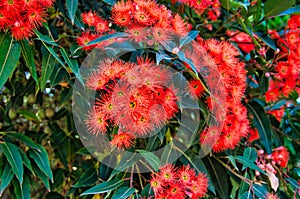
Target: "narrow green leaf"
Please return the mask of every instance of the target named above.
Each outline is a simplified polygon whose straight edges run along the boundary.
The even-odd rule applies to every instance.
[[[249,147],[245,149],[243,153],[243,157],[244,157],[249,160],[251,161],[249,162],[254,162],[257,158],[257,151],[253,148]],[[243,170],[245,169],[245,165],[242,169]]]
[[[4,169],[3,173],[1,177],[0,186],[0,198],[6,188],[8,186],[12,179],[14,175],[14,173],[10,165],[8,164],[7,163]]]
[[[77,8],[78,4],[78,0],[66,0],[66,4],[67,4],[68,11],[72,24],[74,24],[75,13],[76,13]]]
[[[104,182],[93,187],[87,190],[79,196],[99,194],[102,193],[106,193],[106,192],[114,190],[121,186],[124,182],[123,180],[115,179],[110,181]]]
[[[97,179],[97,174],[96,170],[93,169],[85,171],[82,175],[81,175],[77,181],[72,187],[78,188],[79,187],[83,187],[90,186],[96,183],[98,178]]]
[[[37,150],[39,150],[39,147],[33,142],[31,138],[28,137],[21,133],[13,132],[0,132],[0,134],[4,134],[12,137],[18,140],[19,141],[20,141],[27,145],[27,146]]]
[[[121,186],[123,187],[118,188],[112,197],[112,199],[126,199],[136,191],[134,190],[136,189],[125,186]]]
[[[224,8],[228,11],[230,10],[230,7],[229,0],[220,0],[221,6]]]
[[[37,116],[32,112],[28,110],[17,110],[16,112],[24,117],[29,120],[33,121],[37,121],[39,120]]]
[[[253,199],[253,197],[251,191],[252,190],[248,190],[248,191],[243,193],[240,197],[239,199]]]
[[[101,42],[107,40],[115,38],[127,37],[128,35],[127,33],[123,32],[116,32],[118,33],[109,34],[102,36],[99,37],[91,41],[87,44],[84,46],[88,46],[96,44]],[[79,47],[82,48],[84,47]]]
[[[73,73],[74,73],[76,77],[80,82],[83,86],[84,84],[84,82],[81,75],[79,70],[79,66],[77,60],[71,60],[66,52],[64,48],[61,48],[60,50],[61,54],[63,57],[65,61],[71,69]]]
[[[54,58],[47,50],[44,46],[41,47],[42,57],[42,74],[40,80],[40,89],[43,91],[45,89],[47,82],[52,74],[55,67],[54,67],[56,62]]]
[[[30,196],[30,182],[28,177],[26,176],[24,176],[24,181],[21,186],[22,199],[28,199],[32,198]]]
[[[278,49],[277,48],[275,43],[273,39],[267,35],[263,33],[259,32],[255,32],[254,34],[261,40],[270,47],[274,50]]]
[[[236,164],[235,157],[231,156],[227,156],[227,157],[230,161],[237,171],[239,171],[239,170]]]
[[[48,155],[45,149],[40,144],[39,146],[39,151],[30,149],[31,150],[28,150],[29,155],[35,162],[38,166],[40,170],[46,174],[53,183],[53,175],[50,166]]]
[[[160,160],[154,153],[143,150],[137,150],[141,155],[151,166],[155,171],[159,170],[160,165],[161,167],[161,162]]]
[[[254,192],[254,194],[259,198],[263,198],[267,195],[268,191],[265,186],[257,184],[253,184],[253,187],[252,185]]]
[[[17,146],[11,143],[3,143],[2,146],[3,152],[12,168],[12,169],[20,183],[24,182],[23,181],[23,177],[24,171],[22,159],[21,155]]]
[[[265,16],[268,17],[277,15],[291,7],[295,4],[295,0],[286,0],[282,1],[274,0],[267,0],[264,5]]]
[[[236,161],[237,161],[243,164],[246,168],[250,168],[254,170],[256,170],[264,174],[266,174],[264,171],[255,164],[248,159],[244,158],[246,157],[240,156],[236,156]]]
[[[100,178],[105,181],[107,180],[112,172],[116,162],[116,157],[114,155],[110,155],[108,156],[107,156],[102,160],[102,164],[100,165],[99,172]]]
[[[35,175],[32,168],[31,163],[25,152],[19,148],[19,151],[22,157],[23,163],[31,172]]]
[[[227,199],[229,194],[228,193],[228,186],[229,184],[227,174],[223,166],[218,162],[212,158],[208,157],[204,157],[203,160],[205,164],[210,178],[220,198]]]
[[[253,116],[254,124],[254,125],[258,130],[260,137],[260,139],[264,145],[265,148],[268,154],[270,154],[272,153],[272,149],[271,145],[272,143],[272,139],[271,134],[272,136],[272,131],[269,117],[264,113],[264,109],[258,103],[254,101],[252,101],[247,104],[248,109]]]
[[[48,191],[50,191],[50,185],[48,176],[45,176],[47,175],[38,168],[40,167],[37,167],[34,163],[32,166],[33,170],[36,174],[41,180],[45,186]]]
[[[39,84],[37,75],[36,66],[34,60],[34,47],[32,45],[31,46],[27,40],[21,40],[20,42],[22,55],[25,61],[27,66],[29,69],[34,80],[36,81],[37,85]]]
[[[240,198],[243,194],[249,190],[249,184],[247,182],[243,181],[241,181],[239,190],[238,195],[237,199],[238,198]],[[249,176],[248,172],[245,172],[245,174],[243,176],[248,179],[250,179],[250,174]]]
[[[59,47],[59,45],[54,41],[49,37],[51,36],[45,35],[44,35],[38,31],[36,30],[34,31],[35,33],[38,37],[37,39],[41,41],[42,41],[42,42],[45,46],[45,42],[46,43],[53,46]]]
[[[1,89],[7,80],[12,74],[16,68],[17,67],[17,63],[19,59],[21,53],[21,49],[19,43],[13,40],[14,39],[9,36],[10,35],[0,34],[0,89]]]
[[[137,156],[136,155],[131,153],[126,153],[126,151],[118,165],[115,167],[111,174],[109,178],[109,180],[113,178],[116,174],[125,170],[135,165],[138,160]]]
[[[236,198],[236,194],[238,193],[237,190],[239,189],[240,185],[234,178],[230,177],[230,181],[231,181],[232,188],[230,196],[230,198]]]

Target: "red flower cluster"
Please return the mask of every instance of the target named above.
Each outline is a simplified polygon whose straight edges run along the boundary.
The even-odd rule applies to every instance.
[[[275,69],[276,72],[270,82],[269,90],[265,93],[265,99],[267,103],[276,101],[283,97],[288,98],[289,94],[294,91],[298,92],[300,95],[300,81],[299,77],[300,73],[299,74],[300,68],[300,48],[299,44],[300,40],[300,15],[295,15],[290,18],[286,31],[285,38],[281,38],[276,32],[270,31],[274,39],[278,39],[277,43],[281,48],[281,53],[279,53],[280,58],[286,58],[286,60],[277,62]]]
[[[178,14],[172,15],[171,11],[167,9],[164,5],[160,5],[152,0],[133,0],[123,1],[123,0],[118,2],[113,6],[112,11],[112,17],[113,23],[121,27],[124,27],[126,32],[130,33],[134,37],[142,37],[143,35],[142,28],[152,27],[161,31],[152,33],[158,37],[166,37],[167,32],[174,32],[179,35],[183,36],[187,35],[188,31],[188,25]],[[163,32],[160,30],[164,30]]]
[[[289,158],[289,153],[287,149],[285,147],[281,146],[273,150],[273,153],[270,155],[265,154],[263,150],[259,150],[258,153],[258,157],[256,161],[255,162],[258,166],[260,168],[264,171],[268,171],[273,173],[276,174],[277,172],[274,167],[276,164],[283,168],[284,168],[287,166]],[[259,171],[256,171],[256,175],[260,175]]]
[[[235,57],[240,54],[234,46],[227,42],[222,41],[222,42],[212,39],[208,40],[198,39],[198,42],[192,43],[193,47],[193,50],[186,53],[188,58],[192,60],[199,73],[206,67],[211,67],[213,72],[213,66],[217,66],[218,72],[220,75],[221,80],[225,87],[226,99],[217,99],[226,110],[226,117],[222,118],[220,113],[216,113],[218,122],[224,121],[224,126],[219,137],[216,138],[216,131],[218,128],[211,127],[208,131],[205,130],[202,134],[200,140],[201,143],[209,143],[213,145],[213,151],[218,152],[228,149],[234,149],[236,145],[238,145],[242,137],[246,137],[248,135],[249,121],[247,117],[247,109],[242,105],[241,100],[243,99],[246,86],[246,71],[244,68],[244,63],[240,62],[238,58]],[[224,89],[218,81],[219,80],[211,73],[207,82],[208,88],[216,88],[216,85],[220,85],[220,89]],[[205,53],[202,52],[204,49]]]
[[[227,33],[227,35],[231,37],[230,40],[237,43],[238,47],[243,51],[247,53],[250,53],[250,51],[255,49],[254,43],[249,35],[243,32],[239,32],[233,31],[228,30],[226,33]]]
[[[102,18],[94,12],[91,11],[87,12],[82,13],[81,18],[82,16],[82,21],[90,28],[82,33],[81,36],[77,38],[77,42],[80,46],[84,46],[84,50],[89,50],[94,48],[95,47],[99,47],[101,48],[105,44],[102,42],[98,44],[87,46],[85,46],[87,44],[91,41],[97,38],[110,32],[111,32],[108,21]]]
[[[33,35],[33,29],[41,26],[44,19],[46,15],[46,9],[52,6],[54,0],[0,0],[0,30],[9,30],[14,38],[18,40],[24,39],[28,39],[29,37]]]
[[[187,198],[196,199],[204,197],[207,191],[208,183],[208,179],[205,174],[200,172],[197,176],[194,169],[191,169],[189,165],[183,166],[179,169],[174,168],[174,165],[169,164],[160,169],[161,172],[153,173],[150,181],[151,186],[154,191],[155,197],[157,199],[163,198],[174,199],[183,199]]]
[[[86,83],[89,88],[100,93],[100,97],[93,108],[89,112],[86,122],[89,131],[95,134],[105,134],[108,126],[120,127],[117,135],[113,135],[113,139],[111,143],[119,148],[126,148],[130,147],[134,138],[138,135],[144,135],[149,133],[157,128],[161,128],[171,118],[178,112],[177,97],[177,92],[170,82],[171,75],[169,71],[161,67],[157,66],[152,62],[148,60],[138,59],[136,64],[113,60],[107,60],[103,62],[98,66],[98,70],[92,73],[88,78]]]
[[[220,8],[221,6],[219,0],[184,0],[178,0],[178,2],[182,3],[194,9],[197,14],[199,15],[203,15],[203,12],[204,14],[206,10],[208,10],[207,15],[209,20],[216,21],[221,14]],[[212,26],[213,25],[209,24],[205,26],[210,30],[212,30]]]

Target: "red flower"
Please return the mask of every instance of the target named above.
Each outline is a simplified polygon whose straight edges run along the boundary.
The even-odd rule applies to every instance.
[[[192,96],[195,97],[201,97],[204,91],[204,88],[200,80],[192,80],[189,85],[189,89],[187,90],[191,91]]]
[[[285,147],[281,146],[282,147],[279,147],[273,150],[275,151],[271,154],[271,156],[272,160],[277,164],[284,168],[287,166],[289,158],[289,153],[287,149]]]
[[[86,126],[87,124],[87,128],[92,134],[96,135],[101,134],[105,134],[107,129],[108,124],[107,123],[105,115],[98,111],[96,107],[93,107],[88,113],[87,119],[85,121]]]
[[[279,199],[279,198],[276,194],[272,193],[268,193],[263,197],[266,199]]]
[[[28,22],[16,21],[12,28],[11,29],[12,35],[15,39],[20,40],[25,38],[26,39],[33,35],[33,25]]]
[[[114,135],[113,134],[113,138],[111,142],[109,142],[113,145],[117,146],[117,148],[121,149],[125,148],[127,149],[131,147],[133,143],[134,136],[131,135],[127,133],[125,133],[121,131],[119,131],[118,134]]]
[[[255,128],[251,128],[249,132],[249,136],[250,135],[248,139],[248,140],[250,143],[256,141],[254,140],[258,140],[260,137],[260,136],[257,129]]]

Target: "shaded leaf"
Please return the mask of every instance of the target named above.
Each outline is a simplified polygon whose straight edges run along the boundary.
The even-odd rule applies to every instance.
[[[9,77],[11,76],[15,69],[21,53],[21,49],[19,43],[15,41],[14,40],[13,38],[8,35],[2,34],[0,34],[0,89],[1,89]]]
[[[33,121],[37,121],[39,120],[37,116],[32,112],[28,110],[17,110],[16,112],[24,117],[29,120]]]
[[[6,188],[8,186],[12,179],[14,175],[14,173],[10,165],[8,164],[6,164],[5,169],[4,167],[3,173],[1,177],[0,186],[0,198]]]
[[[276,51],[277,48],[275,43],[273,39],[267,35],[263,33],[259,32],[255,32],[254,34],[261,40],[270,47],[274,50]]]
[[[265,16],[267,17],[274,16],[281,13],[282,12],[286,10],[295,4],[295,0],[287,0],[283,1],[273,0],[267,0],[264,5]]]
[[[258,103],[254,101],[252,101],[247,104],[248,109],[253,116],[254,124],[254,125],[258,130],[260,137],[260,139],[263,143],[266,150],[268,154],[271,154],[272,150],[271,143],[272,145],[272,139],[271,134],[272,136],[272,131],[269,117],[264,113],[264,109]]]
[[[71,19],[72,24],[74,24],[75,13],[76,13],[77,8],[78,4],[78,0],[66,0],[67,7],[70,19]]]
[[[36,66],[34,60],[34,50],[33,46],[30,45],[27,40],[21,40],[20,42],[22,55],[26,63],[26,64],[30,71],[33,78],[36,82],[38,84],[39,84],[37,75]]]
[[[39,150],[38,146],[33,142],[31,138],[28,137],[21,133],[13,132],[0,132],[0,134],[7,135],[12,137],[26,144],[27,146],[37,150]]]
[[[107,40],[115,38],[127,37],[128,35],[128,33],[122,32],[116,32],[118,33],[108,34],[104,36],[101,36],[91,41],[87,44],[84,46],[88,46],[96,44],[101,42]],[[83,46],[81,47],[79,48],[81,48],[85,47]]]
[[[29,155],[35,162],[38,166],[41,171],[47,175],[49,179],[53,182],[53,175],[50,166],[48,155],[45,149],[40,144],[39,147],[39,151],[30,149],[31,150],[28,150]]]
[[[106,192],[114,190],[120,187],[124,182],[123,180],[115,179],[110,181],[104,182],[93,187],[87,190],[79,196],[89,195],[93,194],[106,193]]]
[[[33,164],[33,170],[36,174],[41,180],[45,186],[48,191],[50,191],[50,186],[49,179],[44,172],[41,171],[37,166]]]
[[[118,188],[112,197],[112,199],[126,199],[136,191],[134,190],[136,189],[125,186],[121,186],[123,187]]]
[[[250,168],[258,171],[264,174],[266,174],[264,171],[251,161],[248,159],[242,156],[236,156],[236,161],[237,161],[243,164],[245,168]]]
[[[23,181],[23,177],[24,171],[22,159],[21,155],[17,146],[11,143],[3,143],[2,146],[3,152],[12,168],[12,169],[20,183],[24,182]]]
[[[96,183],[97,181],[97,174],[96,170],[92,169],[89,169],[91,170],[88,170],[84,172],[83,173],[77,181],[72,187],[78,188],[79,187],[83,187],[90,186]]]
[[[40,80],[40,89],[43,91],[45,89],[47,81],[48,81],[51,76],[51,75],[53,72],[55,67],[54,67],[56,62],[54,58],[47,50],[44,46],[41,47],[42,57],[42,72]]]
[[[210,178],[216,190],[216,191],[221,198],[227,199],[229,194],[228,193],[228,184],[229,186],[227,174],[224,168],[220,163],[213,159],[209,157],[204,157],[203,160],[205,164]]]
[[[254,193],[258,198],[264,198],[268,192],[268,191],[265,186],[257,184],[253,184],[252,189],[253,187]]]
[[[159,170],[160,165],[161,167],[161,162],[160,160],[154,153],[143,150],[137,150],[141,155],[151,166],[155,171]]]

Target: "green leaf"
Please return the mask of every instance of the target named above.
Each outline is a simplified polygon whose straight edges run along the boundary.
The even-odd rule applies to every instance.
[[[236,164],[235,157],[231,156],[227,156],[227,157],[230,161],[236,170],[239,171],[239,170]]]
[[[77,181],[72,187],[78,188],[79,187],[83,187],[90,186],[96,183],[97,181],[97,173],[95,169],[91,169],[86,171],[79,177],[79,179]]]
[[[253,199],[253,197],[251,191],[252,190],[248,190],[248,191],[243,193],[239,198],[240,199]]]
[[[231,181],[232,188],[230,196],[230,198],[236,198],[236,194],[238,193],[237,190],[239,189],[240,185],[234,178],[230,177],[230,181]]]
[[[68,11],[72,24],[74,24],[75,13],[76,13],[77,8],[78,4],[78,0],[66,0],[66,4],[67,4]]]
[[[113,178],[116,174],[125,170],[135,165],[137,161],[138,161],[136,157],[138,156],[136,154],[128,153],[125,152],[125,153],[122,158],[118,165],[115,167],[109,178],[109,180]]]
[[[45,42],[46,43],[53,46],[59,47],[59,45],[54,41],[49,37],[51,36],[45,35],[44,35],[38,31],[36,30],[34,31],[35,33],[38,37],[37,39],[41,41],[42,41],[42,42],[45,46]]]
[[[21,115],[27,119],[31,121],[37,121],[39,120],[37,116],[32,112],[28,110],[20,110],[16,111],[16,112]]]
[[[45,89],[47,82],[52,74],[55,67],[54,67],[56,62],[54,58],[47,50],[44,46],[41,47],[42,57],[42,74],[40,80],[40,89],[43,91]]]
[[[297,5],[297,6],[290,8],[284,11],[277,15],[278,16],[290,15],[295,14],[300,14],[300,5]]]
[[[243,181],[241,181],[239,190],[238,195],[237,199],[238,198],[239,198],[243,195],[245,195],[243,194],[249,190],[249,184],[247,182]],[[250,174],[249,176],[248,172],[245,172],[245,174],[243,176],[248,179],[250,179]]]
[[[137,150],[141,155],[151,166],[155,171],[159,170],[160,165],[161,167],[161,162],[160,160],[154,153],[143,150]]]
[[[74,73],[76,77],[80,82],[83,86],[84,84],[84,82],[81,75],[79,70],[79,66],[77,60],[71,60],[67,54],[64,48],[61,48],[60,51],[65,61],[71,69],[73,73]]]
[[[8,186],[12,179],[14,175],[14,173],[10,165],[8,164],[7,163],[4,169],[3,173],[0,179],[1,179],[0,182],[0,198],[6,188]]]
[[[28,137],[23,134],[15,132],[0,132],[0,134],[5,135],[11,136],[12,137],[24,143],[29,147],[39,150],[38,146]]]
[[[41,180],[45,186],[48,191],[50,191],[50,187],[49,178],[43,173],[45,172],[42,172],[34,163],[33,166],[33,170],[36,174]]]
[[[110,155],[106,157],[102,160],[102,164],[100,165],[99,172],[100,178],[105,181],[106,180],[110,177],[109,176],[113,170],[114,166],[115,166],[114,163],[116,163],[116,157],[114,155]]]
[[[276,51],[277,48],[275,43],[273,39],[267,35],[263,33],[259,32],[255,32],[254,34],[261,40],[270,47],[274,50]]]
[[[114,190],[121,186],[124,182],[123,180],[115,179],[110,181],[104,182],[93,187],[87,190],[79,196],[89,195],[93,194],[106,193],[106,192]]]
[[[116,0],[103,0],[103,1],[111,6],[113,6],[116,2]]]
[[[102,36],[99,37],[91,41],[87,44],[85,46],[89,46],[92,45],[97,44],[103,41],[115,38],[126,37],[128,36],[128,34],[124,32],[116,32],[118,33],[109,34]],[[84,46],[81,47],[79,47],[80,49],[84,47]]]
[[[17,146],[11,143],[3,143],[2,146],[3,152],[12,168],[12,169],[20,183],[24,182],[23,181],[23,177],[24,171],[22,159],[21,155]]]
[[[32,168],[31,163],[25,152],[19,148],[19,151],[22,157],[23,163],[31,172],[35,175]]]
[[[136,191],[134,190],[136,189],[125,186],[121,186],[123,187],[118,188],[112,197],[112,199],[126,199]]]
[[[253,187],[252,185],[254,192],[254,194],[259,198],[265,198],[266,194],[267,196],[268,191],[265,186],[264,186],[257,184],[253,184]]]
[[[282,1],[274,0],[267,0],[264,5],[264,10],[266,18],[267,17],[274,16],[281,13],[282,12],[293,6],[295,4],[295,0],[286,0]]]
[[[237,161],[243,164],[244,166],[244,167],[253,169],[258,171],[264,174],[266,174],[264,171],[251,161],[248,159],[242,156],[236,156],[236,161]]]
[[[257,153],[255,149],[250,147],[248,148],[246,148],[243,153],[243,157],[244,157],[249,160],[251,161],[249,162],[254,162],[257,158]],[[244,168],[244,166],[242,170],[246,169]]]
[[[210,178],[220,198],[227,199],[229,194],[228,193],[228,186],[229,184],[228,179],[226,171],[222,165],[218,162],[212,158],[208,157],[204,157],[203,160],[205,164]]]
[[[0,89],[1,89],[9,77],[11,76],[15,69],[21,53],[21,49],[19,43],[15,41],[8,35],[4,34],[0,34]]]
[[[34,60],[34,47],[32,45],[31,46],[27,40],[21,40],[20,42],[22,55],[25,61],[27,66],[29,69],[34,80],[36,81],[37,85],[39,84],[37,75],[36,66]]]
[[[30,196],[30,189],[31,185],[30,187],[30,182],[27,176],[24,176],[24,182],[23,182],[21,187],[22,195],[22,199],[28,199],[32,198]]]
[[[260,137],[260,139],[263,143],[266,150],[268,154],[271,154],[272,152],[272,146],[271,148],[272,140],[272,136],[271,138],[272,132],[271,125],[269,117],[265,114],[263,107],[260,106],[257,102],[253,101],[252,101],[247,104],[248,109],[253,116],[254,124],[254,125],[258,130]]]
[[[41,171],[47,175],[49,179],[53,182],[53,175],[50,166],[48,155],[45,149],[40,144],[39,147],[39,151],[30,149],[31,150],[28,150],[29,155],[35,162],[38,166]]]

